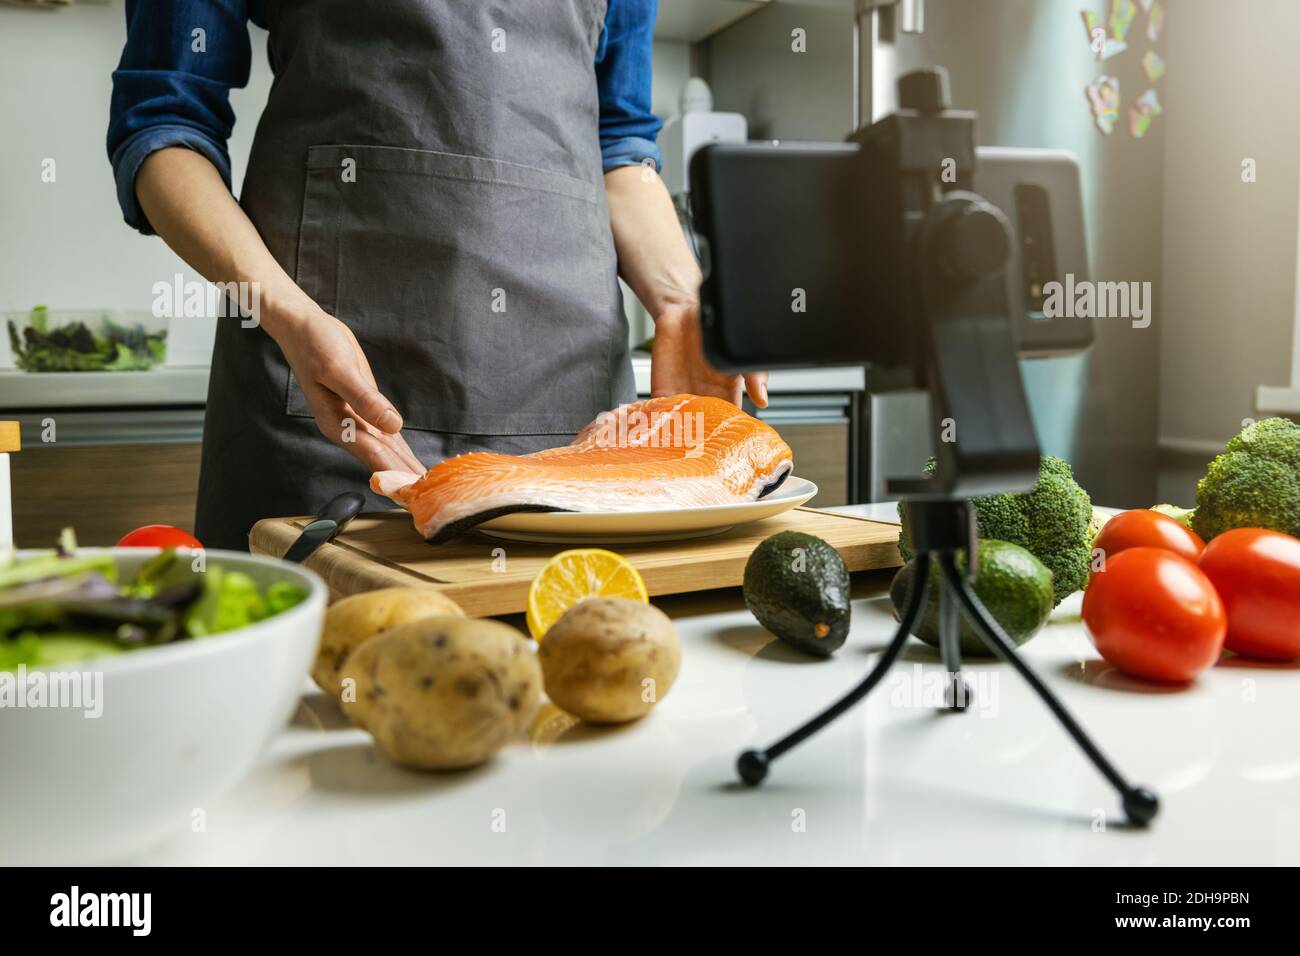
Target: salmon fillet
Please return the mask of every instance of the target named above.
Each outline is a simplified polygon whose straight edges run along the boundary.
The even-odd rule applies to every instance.
[[[410,510],[419,533],[432,544],[440,543],[476,525],[508,513],[526,511],[639,511],[740,503],[755,500],[777,487],[793,470],[792,451],[774,429],[721,399],[682,394],[634,403],[600,415],[565,446],[521,456],[492,453],[470,453],[444,460],[421,476],[405,471],[379,471],[371,477],[371,488]]]

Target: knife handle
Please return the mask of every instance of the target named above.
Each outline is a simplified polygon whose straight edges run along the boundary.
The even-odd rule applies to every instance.
[[[337,496],[322,507],[314,520],[304,527],[298,537],[282,556],[282,560],[294,563],[302,563],[327,541],[333,540],[360,511],[364,504],[364,496],[355,492],[346,492]]]
[[[334,521],[339,532],[354,518],[359,514],[365,503],[365,498],[361,493],[349,491],[339,494],[325,505],[317,514],[317,518]]]

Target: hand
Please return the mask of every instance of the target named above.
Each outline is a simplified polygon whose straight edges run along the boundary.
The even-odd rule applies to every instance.
[[[276,324],[272,333],[305,396],[321,434],[354,456],[372,471],[399,470],[422,475],[426,470],[401,436],[402,417],[377,388],[369,363],[350,329],[338,319],[318,309],[311,313]],[[354,424],[347,429],[348,419]]]
[[[698,306],[691,304],[673,307],[655,318],[655,332],[651,360],[651,395],[657,397],[685,393],[724,398],[739,407],[743,389],[759,408],[768,406],[766,372],[747,373],[743,376],[723,374],[712,367],[704,356]]]

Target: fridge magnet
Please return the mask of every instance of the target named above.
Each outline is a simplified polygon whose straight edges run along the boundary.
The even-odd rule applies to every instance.
[[[1163,112],[1155,89],[1149,89],[1140,97],[1136,100],[1134,106],[1129,110],[1130,129],[1131,135],[1136,139],[1142,139],[1148,131],[1154,118]]]
[[[1165,17],[1165,8],[1158,2],[1154,2],[1151,7],[1148,19],[1146,35],[1149,42],[1156,43],[1162,30]]]
[[[1136,139],[1140,139],[1145,136],[1150,126],[1152,118],[1149,114],[1141,112],[1135,108],[1131,108],[1129,112],[1130,128],[1131,135]]]
[[[1119,115],[1120,93],[1119,80],[1113,76],[1102,75],[1086,87],[1086,93],[1092,112],[1095,124],[1101,133],[1108,135],[1113,131]]]
[[[1097,16],[1092,10],[1084,9],[1081,13],[1089,39],[1091,42],[1095,30],[1099,27],[1099,22]]]
[[[1149,81],[1154,83],[1160,79],[1166,72],[1166,67],[1165,62],[1161,56],[1153,50],[1148,50],[1144,55],[1142,59],[1142,65],[1145,73]]]
[[[1081,13],[1087,32],[1090,47],[1093,51],[1097,60],[1102,61],[1109,59],[1127,49],[1127,44],[1120,40],[1107,36],[1106,31],[1093,11],[1084,9]]]
[[[1105,32],[1093,10],[1086,9],[1081,11],[1081,16],[1084,22],[1089,45],[1098,59],[1101,59],[1102,49],[1106,39]]]
[[[1137,13],[1137,7],[1133,0],[1111,0],[1111,10],[1109,21],[1111,35],[1117,40],[1124,41],[1127,33]]]
[[[1127,49],[1127,44],[1111,37],[1107,37],[1104,44],[1104,48],[1098,58],[1099,61],[1105,61],[1123,52]]]
[[[1153,116],[1161,115],[1163,111],[1162,107],[1158,99],[1158,95],[1154,89],[1149,89],[1140,97],[1136,101],[1136,105]]]

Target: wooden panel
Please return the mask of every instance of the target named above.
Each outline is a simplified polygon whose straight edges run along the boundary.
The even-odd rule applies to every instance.
[[[515,613],[525,609],[528,586],[542,565],[561,549],[557,546],[509,542],[471,534],[439,546],[430,546],[416,534],[410,517],[404,510],[359,516],[337,540],[320,548],[305,564],[323,576],[334,595],[345,595],[388,586],[428,586],[444,591],[473,616]],[[799,530],[822,537],[839,551],[851,571],[895,567],[901,563],[897,548],[898,524],[801,508],[779,516],[742,526],[712,537],[679,542],[617,546],[617,550],[641,572],[651,596],[737,586],[742,581],[744,565],[755,546],[766,537],[783,530]],[[265,519],[254,526],[250,542],[253,552],[282,556],[311,518]]]
[[[794,457],[796,474],[817,484],[820,493],[808,503],[808,507],[831,507],[849,504],[849,427],[847,423],[829,423],[825,424],[773,424],[776,429],[791,447]]]
[[[199,443],[185,444],[113,444],[86,446],[31,445],[11,456],[15,542],[21,547],[49,547],[55,544],[59,531],[66,526],[74,526],[80,543],[88,545],[112,545],[126,532],[145,524],[162,523],[193,530],[200,452]]]

